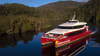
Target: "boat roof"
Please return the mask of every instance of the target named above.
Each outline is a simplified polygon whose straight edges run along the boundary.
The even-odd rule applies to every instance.
[[[62,29],[56,28],[54,29],[49,31],[45,34],[53,33],[54,34],[64,34],[70,32],[71,32],[75,31],[80,30],[85,28],[73,29]]]
[[[69,21],[59,25],[57,26],[70,26],[68,27],[72,26],[76,26],[85,25],[88,23],[84,22],[80,22],[77,20],[69,20]]]

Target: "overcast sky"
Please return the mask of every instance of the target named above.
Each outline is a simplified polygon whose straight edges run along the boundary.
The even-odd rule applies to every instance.
[[[62,1],[60,0],[0,0],[0,4],[11,3],[18,3],[26,5],[32,7],[36,7],[50,3],[58,1]],[[75,0],[73,1],[83,2],[88,0]]]

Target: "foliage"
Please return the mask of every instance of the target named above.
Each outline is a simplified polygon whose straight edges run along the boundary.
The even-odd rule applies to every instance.
[[[9,34],[20,33],[30,31],[37,31],[35,32],[42,30],[40,29],[45,29],[49,28],[56,27],[56,25],[66,21],[67,20],[71,18],[70,16],[71,16],[74,9],[75,8],[79,6],[80,5],[82,5],[82,3],[75,2],[71,1],[69,3],[69,1],[67,2],[63,1],[61,2],[57,2],[45,5],[37,8],[25,6],[26,5],[19,4],[13,3],[15,4],[8,4],[0,5],[0,33],[2,34],[4,33]]]
[[[80,7],[76,9],[78,19],[86,21],[97,25],[100,25],[99,21],[100,23],[100,14],[99,16],[100,12],[100,0],[91,0],[89,1],[85,4],[86,5],[80,6]]]

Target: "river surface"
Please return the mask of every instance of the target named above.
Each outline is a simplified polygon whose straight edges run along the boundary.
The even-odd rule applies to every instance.
[[[42,52],[41,40],[42,32],[41,32],[37,34],[32,33],[28,32],[30,33],[25,33],[21,36],[17,35],[11,36],[6,36],[0,37],[0,56],[44,56],[44,54]],[[100,34],[99,30],[98,32],[91,36],[91,38],[88,44],[84,50],[77,55],[78,56],[100,56],[100,40],[99,35],[100,37],[99,33]]]

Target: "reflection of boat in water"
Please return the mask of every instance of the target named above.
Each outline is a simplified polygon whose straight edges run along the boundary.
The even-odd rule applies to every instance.
[[[46,46],[42,48],[42,54],[45,56],[75,56],[79,54],[79,53],[85,49],[87,42],[87,41],[82,42],[84,41],[80,42],[77,42],[70,45],[67,45],[56,49],[55,50],[54,45]],[[86,37],[88,38],[84,40],[89,40],[87,39],[91,37]]]
[[[52,30],[47,32],[48,33],[44,33],[42,37],[41,36],[42,45],[45,46],[49,44],[55,43],[54,44],[56,48],[58,48],[65,45],[72,45],[70,44],[77,42],[78,41],[82,42],[84,39],[88,39],[86,37],[90,35],[91,33],[91,32],[88,28],[90,27],[88,27],[86,22],[80,22],[77,20],[75,20],[75,14],[73,18],[73,19],[68,21],[68,22],[58,25],[58,27]]]

